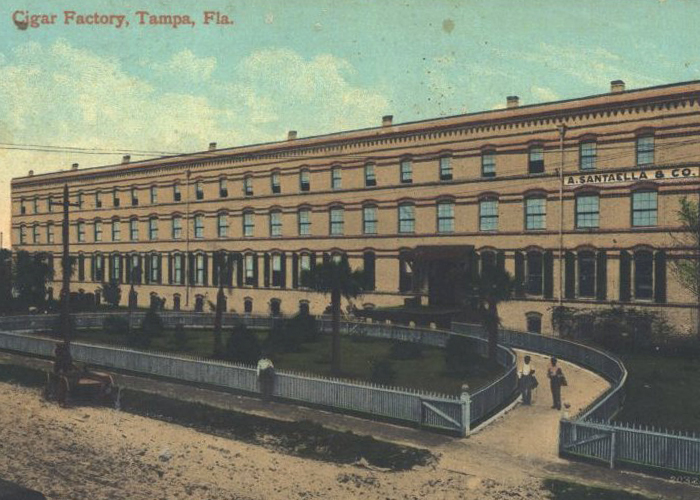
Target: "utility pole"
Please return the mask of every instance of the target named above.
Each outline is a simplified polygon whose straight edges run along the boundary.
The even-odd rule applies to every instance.
[[[49,201],[53,205],[58,205],[63,207],[62,239],[63,237],[62,273],[61,305],[60,318],[60,331],[66,350],[69,350],[70,344],[71,329],[70,320],[70,284],[71,274],[70,251],[70,244],[69,240],[70,226],[69,213],[70,207],[78,207],[79,203],[70,203],[68,184],[64,184],[63,197],[62,202],[57,202]]]
[[[567,128],[565,124],[561,124],[557,127],[559,134],[559,147],[560,155],[559,178],[559,263],[559,292],[558,296],[560,308],[563,304],[563,294],[564,282],[563,261],[564,245],[563,230],[564,208],[564,201],[563,197],[564,189],[564,160],[565,156],[564,149],[564,141]]]
[[[190,286],[190,282],[189,278],[190,274],[190,226],[190,184],[191,172],[188,168],[186,172],[186,186],[185,190],[186,198],[186,241],[185,264],[184,266],[186,291],[186,300],[185,305],[189,308]]]

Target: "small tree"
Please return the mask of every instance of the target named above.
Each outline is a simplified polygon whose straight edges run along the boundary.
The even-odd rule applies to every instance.
[[[117,280],[113,280],[104,284],[102,288],[102,292],[104,300],[114,308],[117,308],[121,300],[121,288]]]
[[[50,256],[45,253],[37,253],[31,254],[25,251],[21,251],[16,254],[15,259],[13,282],[18,295],[18,302],[28,307],[35,306],[40,308],[45,305],[47,292],[46,285],[48,281],[53,279],[54,274],[53,269],[49,262]]]
[[[696,324],[696,334],[700,340],[700,215],[697,203],[684,197],[680,201],[680,207],[677,213],[681,228],[679,232],[681,236],[673,235],[677,247],[685,249],[684,254],[690,253],[690,256],[670,260],[670,265],[673,273],[682,287],[692,294],[696,300],[697,305]]]
[[[0,312],[5,313],[9,312],[11,310],[13,301],[12,296],[12,251],[5,249],[0,249]]]
[[[153,302],[141,323],[140,331],[136,330],[131,330],[129,341],[131,345],[142,347],[149,347],[153,338],[161,336],[164,330],[163,322],[157,311],[157,306]]]
[[[475,306],[482,325],[487,333],[488,341],[488,355],[490,360],[495,360],[497,355],[498,335],[498,328],[500,324],[500,319],[498,313],[498,303],[511,299],[514,283],[510,275],[501,266],[494,264],[482,265],[480,269],[476,269],[475,260],[473,260],[472,268],[465,278],[465,291],[470,305]]]
[[[357,297],[363,292],[364,276],[363,271],[352,271],[345,255],[339,261],[331,260],[320,265],[313,269],[302,274],[302,284],[317,292],[331,295],[332,331],[331,366],[331,371],[335,376],[340,374],[341,361],[340,326],[341,301],[342,297],[349,299]]]
[[[244,323],[237,323],[234,327],[229,337],[224,354],[224,358],[230,361],[238,362],[248,364],[256,364],[261,356],[261,348],[259,340],[256,334],[248,329]]]

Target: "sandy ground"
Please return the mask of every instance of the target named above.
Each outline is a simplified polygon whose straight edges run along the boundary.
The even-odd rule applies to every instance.
[[[344,466],[294,457],[265,448],[209,435],[184,427],[103,408],[86,407],[62,409],[42,401],[38,391],[0,383],[0,477],[43,492],[50,499],[98,500],[103,499],[153,500],[158,499],[259,499],[263,500],[288,499],[463,499],[468,500],[545,499],[549,496],[542,490],[540,478],[549,476],[552,467],[570,467],[556,456],[557,424],[560,414],[552,409],[545,374],[546,358],[533,356],[541,384],[533,407],[519,406],[477,434],[466,439],[439,438],[431,448],[439,457],[438,464],[400,473],[390,473],[349,465]],[[573,413],[604,390],[608,383],[590,373],[565,363],[564,370],[570,383],[562,399],[571,404]],[[397,432],[384,424],[368,424],[364,421],[364,430],[376,428],[374,434],[381,438],[385,432]],[[407,429],[405,442],[410,445],[413,436],[426,434]]]

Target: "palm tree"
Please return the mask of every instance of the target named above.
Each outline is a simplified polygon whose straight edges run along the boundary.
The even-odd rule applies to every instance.
[[[322,294],[331,294],[332,328],[331,371],[332,375],[339,375],[341,363],[340,332],[340,322],[341,298],[351,299],[361,295],[363,291],[364,273],[360,270],[351,270],[346,255],[339,260],[331,260],[303,273],[301,277],[302,285]]]
[[[225,310],[226,299],[223,288],[225,279],[229,272],[230,260],[221,254],[217,257],[218,261],[218,289],[215,310],[214,337],[213,357],[220,358],[224,356],[224,350],[222,338],[222,332],[223,314]]]
[[[475,307],[488,338],[488,355],[490,359],[495,360],[497,355],[498,335],[498,328],[500,324],[500,319],[498,313],[498,304],[511,298],[514,286],[514,282],[509,273],[502,267],[494,263],[484,262],[479,270],[475,257],[472,261],[472,268],[465,279],[466,295],[471,307]]]

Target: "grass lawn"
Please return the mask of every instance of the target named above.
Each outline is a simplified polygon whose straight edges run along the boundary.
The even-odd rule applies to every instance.
[[[620,421],[647,424],[677,430],[700,430],[700,389],[700,359],[690,359],[649,354],[628,354],[621,357],[628,371],[627,395],[623,409],[616,419]]]
[[[551,500],[652,500],[648,497],[637,494],[619,490],[614,490],[603,488],[587,486],[586,485],[553,479],[547,479],[543,482],[545,487],[551,494]]]
[[[503,373],[503,367],[482,358],[468,369],[467,377],[446,374],[444,349],[424,346],[421,359],[399,360],[391,360],[396,374],[395,385],[451,394],[458,394],[463,383],[468,383],[472,391],[495,379]],[[392,342],[388,340],[365,338],[359,340],[343,338],[341,342],[342,351],[341,362],[343,377],[370,381],[371,361],[388,357]],[[330,375],[330,336],[323,335],[318,342],[304,344],[303,352],[278,354],[272,356],[275,366],[280,369],[325,375]],[[209,330],[185,330],[188,338],[186,354],[207,357],[213,352],[213,333]],[[76,339],[96,343],[126,345],[126,335],[112,335],[100,330],[83,330],[77,332]],[[171,352],[179,352],[173,341],[173,331],[167,331],[164,335],[154,339],[150,349]],[[256,331],[262,344],[267,335],[267,331]],[[229,335],[228,330],[224,330],[224,343]]]

